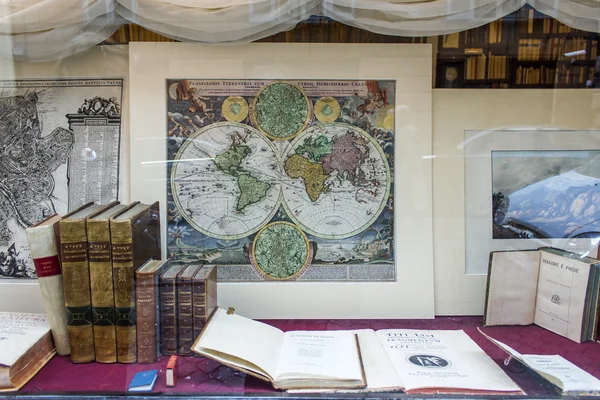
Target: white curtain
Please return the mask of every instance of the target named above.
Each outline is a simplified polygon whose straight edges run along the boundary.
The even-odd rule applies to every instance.
[[[324,15],[342,23],[381,34],[400,36],[432,36],[458,32],[486,24],[503,17],[528,3],[536,9],[574,28],[600,33],[600,0],[297,0],[0,0],[0,42],[11,46],[0,46],[0,54],[27,61],[43,61],[63,57],[89,48],[109,37],[122,23],[131,22],[174,39],[219,44],[248,42],[291,29],[298,23],[314,15]]]
[[[123,17],[146,28],[177,40],[216,43],[232,43],[247,42],[288,30],[317,12],[321,0],[166,0],[118,0],[119,4],[117,11]]]
[[[600,32],[600,0],[528,0],[528,3],[532,5],[538,11],[554,18],[567,25],[580,30],[595,32]]]
[[[366,30],[382,34],[401,36],[435,36],[469,29],[486,24],[510,14],[524,5],[526,0],[446,0],[428,1],[392,0],[323,0],[323,14],[342,23]]]
[[[62,58],[90,48],[104,40],[115,32],[121,24],[127,22],[115,13],[115,0],[0,0],[0,42],[8,45],[0,46],[0,56],[13,58],[20,61],[45,61]]]

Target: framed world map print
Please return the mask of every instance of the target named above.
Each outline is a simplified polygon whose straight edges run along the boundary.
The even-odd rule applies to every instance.
[[[258,44],[221,48],[189,44],[137,43],[130,46],[131,97],[131,197],[142,202],[160,200],[164,257],[188,263],[216,264],[219,286],[219,304],[254,318],[428,318],[433,316],[433,282],[431,182],[431,47],[427,45],[368,45],[364,45]]]
[[[171,80],[166,81],[167,111],[166,119],[168,226],[167,235],[168,257],[177,260],[219,264],[219,281],[303,280],[322,281],[394,281],[393,187],[395,82],[390,80],[215,80]]]

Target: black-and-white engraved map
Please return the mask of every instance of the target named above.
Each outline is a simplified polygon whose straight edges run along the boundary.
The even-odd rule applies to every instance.
[[[90,201],[100,202],[104,204],[119,199],[119,163],[121,132],[121,106],[123,87],[123,79],[60,79],[56,80],[0,80],[0,278],[37,278],[30,254],[25,229],[55,213],[62,215]]]

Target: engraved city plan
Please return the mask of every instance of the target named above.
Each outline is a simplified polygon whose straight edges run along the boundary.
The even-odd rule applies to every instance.
[[[25,229],[56,213],[63,215],[72,210],[91,201],[106,203],[116,200],[119,194],[119,161],[121,130],[121,106],[123,86],[123,79],[67,79],[45,80],[32,79],[0,81],[0,213],[0,278],[8,279],[21,278],[37,278],[30,254]]]
[[[167,99],[167,122],[168,224],[167,239],[169,256],[176,260],[217,264],[219,281],[395,281],[393,222],[393,166],[395,110],[395,82],[383,80],[342,81],[324,80],[271,81],[267,80],[188,80],[167,80],[165,91]]]

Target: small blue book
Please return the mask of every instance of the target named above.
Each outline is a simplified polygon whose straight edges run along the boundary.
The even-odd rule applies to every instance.
[[[133,378],[129,386],[128,391],[134,391],[139,392],[152,391],[154,385],[156,381],[157,377],[158,370],[150,370],[136,373]]]

